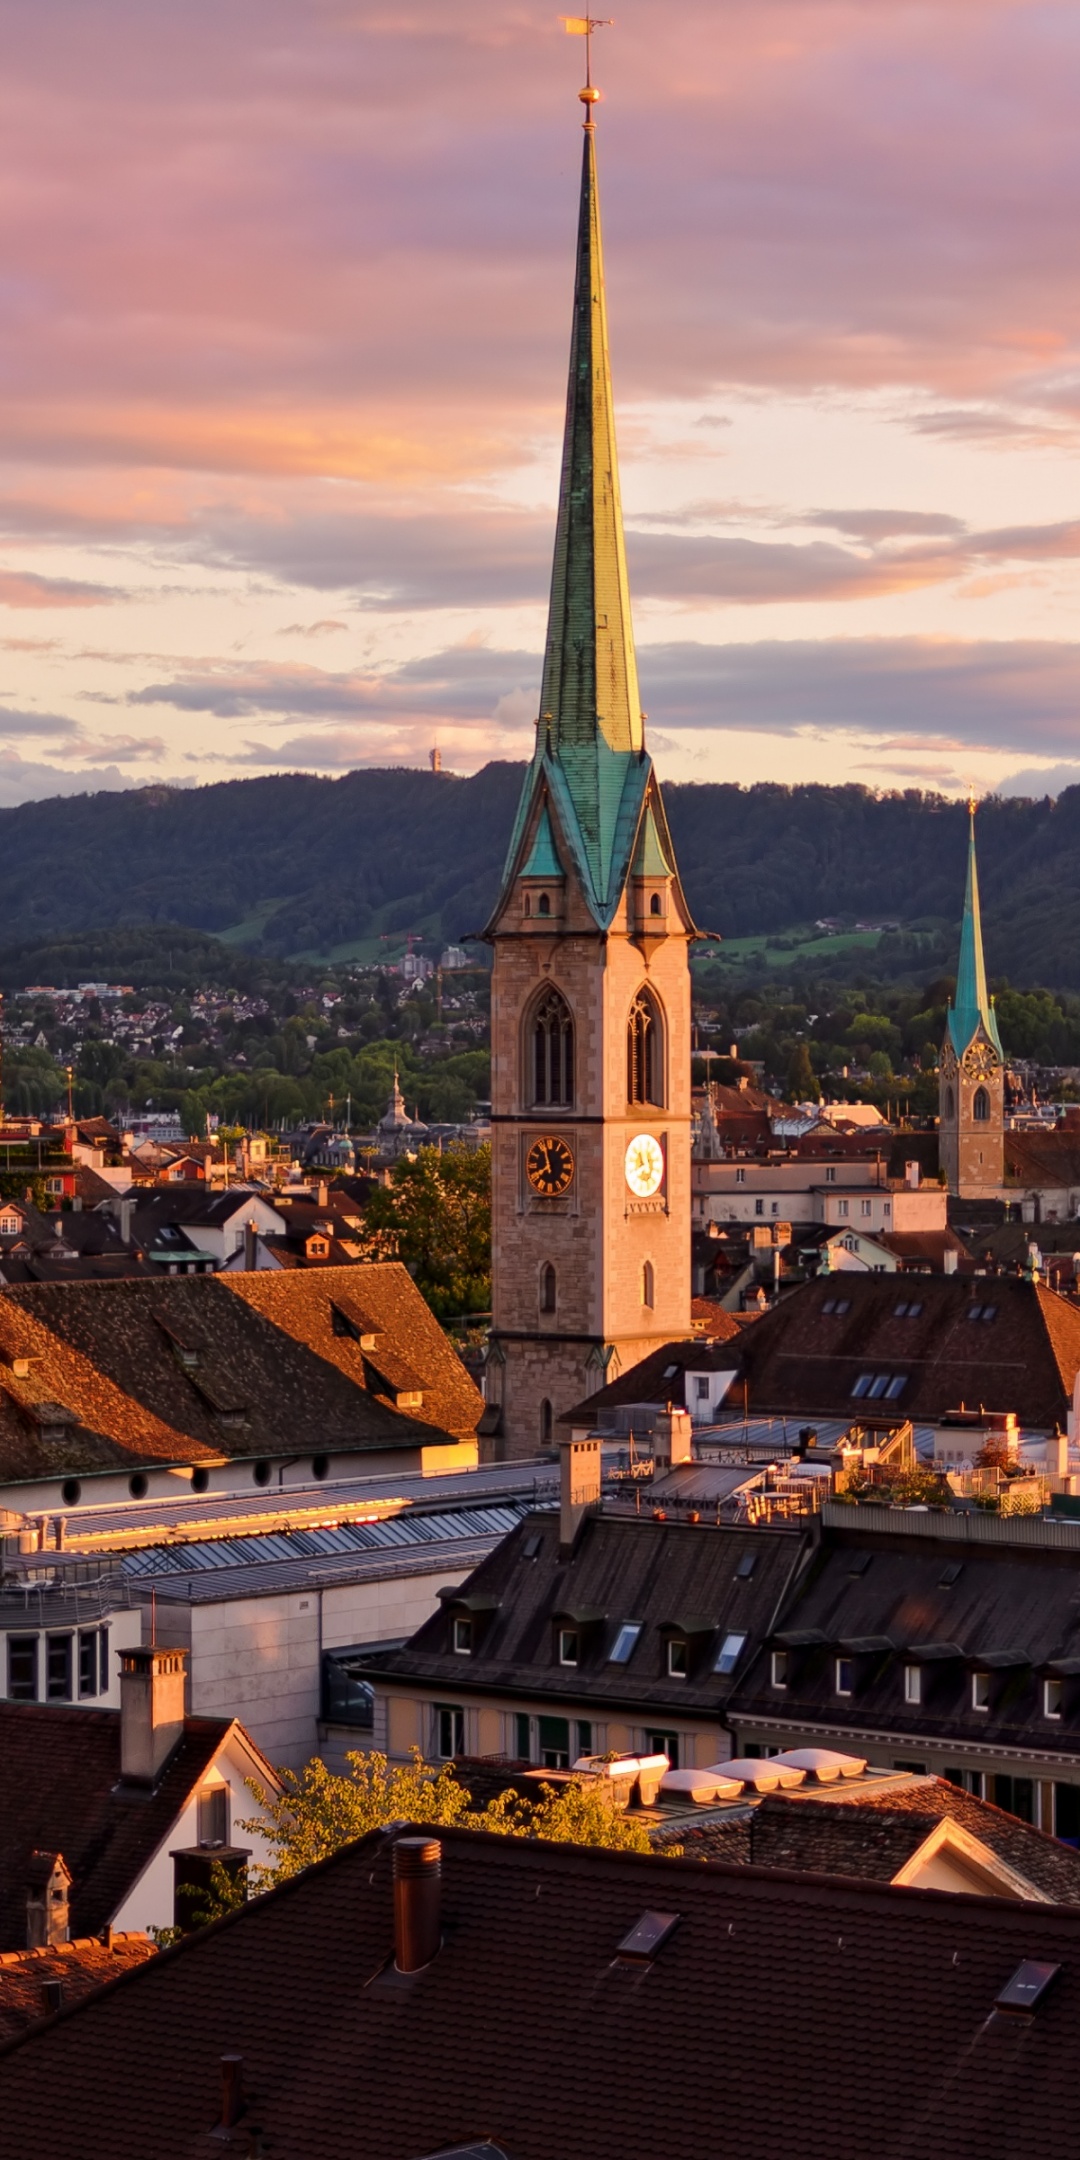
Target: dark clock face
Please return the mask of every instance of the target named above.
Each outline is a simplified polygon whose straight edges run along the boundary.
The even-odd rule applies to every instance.
[[[546,1135],[536,1140],[530,1148],[526,1161],[526,1173],[532,1187],[537,1193],[547,1197],[560,1195],[570,1187],[574,1173],[574,1157],[570,1145],[560,1137]]]

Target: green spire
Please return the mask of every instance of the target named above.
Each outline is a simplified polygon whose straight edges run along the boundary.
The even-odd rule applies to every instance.
[[[981,1026],[999,1054],[1003,1055],[994,1009],[987,991],[982,935],[975,838],[975,803],[973,799],[969,804],[970,826],[967,877],[955,998],[948,1015],[948,1030],[957,1055],[962,1056]]]
[[[521,875],[529,877],[560,878],[564,873],[558,854],[548,809],[546,801],[543,806],[528,858],[522,866]]]

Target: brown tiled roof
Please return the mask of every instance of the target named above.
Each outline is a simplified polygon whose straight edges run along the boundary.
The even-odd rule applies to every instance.
[[[919,1282],[920,1315],[898,1316],[896,1306],[911,1297],[895,1276],[850,1272],[820,1277],[794,1291],[760,1319],[742,1344],[743,1372],[747,1378],[752,1409],[845,1417],[857,1406],[851,1392],[860,1373],[881,1371],[905,1376],[906,1386],[892,1400],[907,1418],[931,1420],[963,1405],[1015,1411],[1025,1426],[1048,1429],[1065,1422],[1080,1361],[1080,1307],[1039,1285],[1013,1278],[925,1276]],[[970,1318],[974,1307],[994,1307],[991,1320]],[[847,1310],[826,1312],[826,1303],[845,1300]]]
[[[72,1930],[78,1935],[98,1934],[111,1920],[153,1853],[159,1848],[228,1733],[230,1720],[186,1718],[183,1734],[152,1793],[120,1791],[120,1711],[0,1702],[0,1946],[19,1949],[26,1941],[26,1867],[35,1849],[61,1853],[73,1879],[70,1897]]]
[[[341,1269],[11,1286],[0,1297],[0,1479],[227,1457],[259,1457],[300,1451],[414,1447],[437,1436],[472,1436],[483,1405],[479,1393],[405,1270],[395,1261]],[[363,1351],[351,1334],[334,1332],[334,1296],[359,1286],[385,1349],[396,1351],[421,1378],[423,1402],[400,1412],[365,1367]],[[40,1415],[42,1402],[61,1405],[63,1430]],[[20,1379],[12,1368],[15,1359],[30,1359],[29,1375]],[[184,1364],[176,1344],[190,1345],[198,1362]]]
[[[55,1947],[0,1954],[0,2044],[13,2038],[57,2009],[75,2002],[156,1954],[155,1944],[141,1932],[118,1932],[106,1940],[92,1937],[74,1940]],[[45,1983],[61,1983],[62,2000],[54,2003],[45,1994]]]
[[[740,1344],[745,1335],[739,1317],[711,1304],[708,1331],[666,1343],[601,1389],[561,1415],[557,1424],[565,1428],[627,1404],[661,1404],[671,1401],[676,1407],[685,1407],[686,1373],[740,1367]]]
[[[242,2128],[258,2151],[319,2160],[408,2160],[486,2141],[523,2160],[625,2160],[628,2153],[684,2160],[722,2152],[888,2160],[1014,2160],[1017,2153],[1071,2153],[1075,2142],[1074,2034],[1080,2015],[1080,1916],[1066,1909],[559,1846],[442,1831],[442,1948],[405,1986],[394,1982],[391,1838],[370,1836],[11,2044],[3,2061],[2,2151],[36,2159],[187,2160],[205,2148],[218,2111],[221,2054],[241,2055],[247,2106]],[[995,2013],[998,1994],[1029,1959],[1060,1968],[1030,2016]],[[650,1964],[624,1962],[618,1946],[647,1912],[677,1918]]]
[[[1049,1189],[1080,1185],[1080,1134],[1063,1130],[1043,1132],[1025,1130],[1005,1134],[1005,1165],[1007,1178],[1019,1186]]]
[[[852,1875],[890,1881],[943,1817],[961,1826],[1054,1902],[1080,1907],[1080,1854],[1042,1831],[940,1778],[919,1778],[881,1790],[830,1788],[828,1799],[819,1799],[815,1793],[769,1796],[752,1812],[749,1859],[758,1866]]]

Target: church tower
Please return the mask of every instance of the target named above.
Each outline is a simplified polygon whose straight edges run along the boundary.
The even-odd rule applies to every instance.
[[[948,1012],[940,1062],[939,1115],[940,1162],[951,1194],[967,1199],[996,1196],[1004,1184],[1004,1057],[992,1000],[988,997],[983,950],[975,842],[975,800],[969,804],[970,824],[967,879],[955,999]]]
[[[535,751],[524,784],[498,902],[485,933],[492,943],[493,1311],[485,1387],[498,1454],[525,1456],[551,1441],[557,1416],[661,1343],[690,1333],[690,942],[695,932],[683,894],[640,710],[618,481],[596,173],[593,89],[581,93],[586,109],[567,409],[547,640]]]

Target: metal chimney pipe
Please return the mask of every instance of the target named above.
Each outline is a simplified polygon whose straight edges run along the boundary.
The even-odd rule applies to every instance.
[[[441,1843],[436,1839],[423,1836],[403,1836],[396,1840],[393,1849],[395,1940],[395,1966],[401,1973],[418,1971],[431,1962],[440,1948],[441,1868]]]
[[[221,2105],[220,2128],[231,2129],[235,2127],[244,2111],[243,2078],[243,2057],[238,2053],[223,2054],[220,2059],[221,2083]]]

